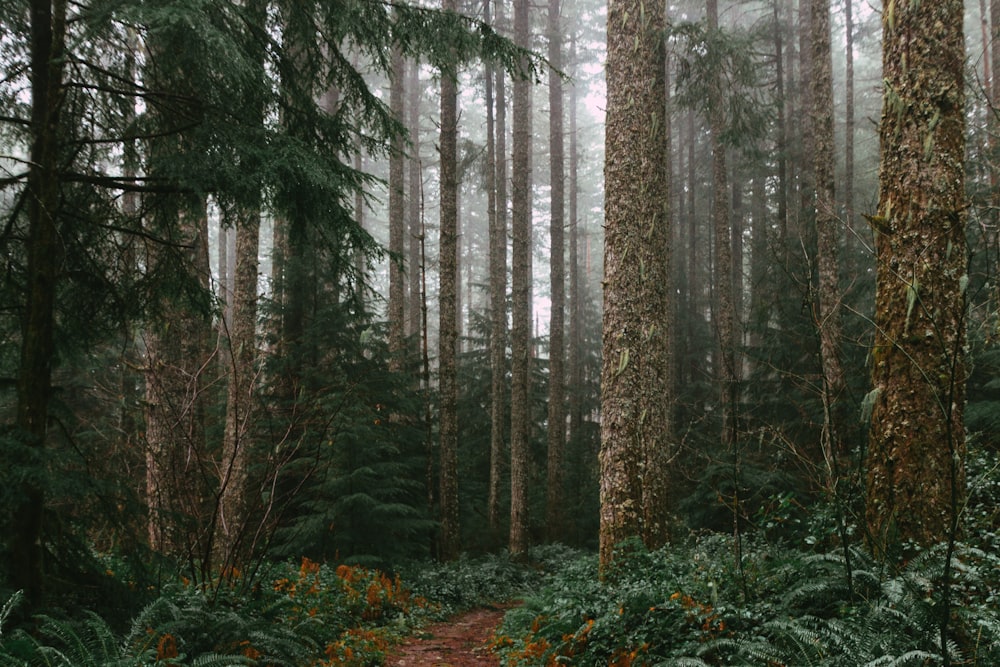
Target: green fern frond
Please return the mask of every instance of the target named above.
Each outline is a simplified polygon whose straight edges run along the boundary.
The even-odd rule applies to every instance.
[[[218,654],[210,654],[196,658],[190,663],[191,667],[242,667],[255,664],[253,660],[236,656],[230,656]]]
[[[908,665],[916,665],[921,666],[929,664],[935,664],[942,659],[938,654],[925,651],[913,650],[915,651],[909,651],[897,657],[889,656],[885,656],[866,663],[864,667],[905,667]]]
[[[3,629],[6,622],[10,615],[23,598],[23,591],[19,590],[12,594],[0,610],[0,637],[3,637]]]
[[[709,664],[698,658],[688,657],[680,657],[661,662],[655,664],[654,667],[709,667]]]

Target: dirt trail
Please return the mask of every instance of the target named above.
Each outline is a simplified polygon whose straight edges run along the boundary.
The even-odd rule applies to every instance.
[[[507,608],[497,606],[477,609],[458,615],[449,620],[423,629],[393,650],[386,661],[387,667],[497,667],[500,660],[490,652],[489,647],[495,630],[502,620]]]

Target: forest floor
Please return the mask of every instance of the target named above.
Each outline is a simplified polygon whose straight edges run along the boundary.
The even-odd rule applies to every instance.
[[[386,661],[387,667],[498,667],[499,660],[489,649],[497,628],[510,605],[498,605],[484,608],[478,608],[459,614],[448,620],[422,629],[392,650]]]

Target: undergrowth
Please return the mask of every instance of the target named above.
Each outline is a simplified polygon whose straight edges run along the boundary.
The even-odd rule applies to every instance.
[[[1000,620],[996,606],[1000,583],[1000,557],[961,545],[954,554],[949,604],[944,605],[941,577],[945,548],[927,550],[909,562],[899,573],[889,574],[861,550],[852,551],[852,571],[849,579],[842,553],[816,553],[787,546],[744,544],[742,567],[736,568],[732,539],[715,535],[650,553],[634,548],[600,581],[596,558],[586,555],[565,566],[544,588],[527,598],[523,606],[508,613],[494,643],[506,667],[564,664],[585,667],[746,665],[846,667],[896,665],[937,665],[947,663],[953,665],[1000,665]],[[945,634],[941,633],[943,609],[950,610]]]
[[[250,583],[234,575],[209,587],[197,587],[184,580],[164,587],[157,598],[139,613],[124,632],[116,631],[104,617],[92,612],[37,616],[32,628],[12,629],[6,626],[21,597],[17,594],[0,607],[0,667],[54,666],[61,667],[128,667],[148,665],[214,667],[249,665],[276,667],[325,666],[366,667],[383,664],[392,645],[421,625],[473,606],[511,599],[539,581],[539,571],[548,561],[565,559],[566,550],[547,548],[536,551],[532,566],[516,563],[504,555],[461,559],[455,563],[413,566],[406,574],[390,574],[357,566],[320,564],[304,558],[298,563],[278,563]],[[109,567],[108,577],[117,576]]]

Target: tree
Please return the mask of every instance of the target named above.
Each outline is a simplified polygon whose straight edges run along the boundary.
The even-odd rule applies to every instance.
[[[240,552],[250,547],[245,542],[245,530],[248,524],[247,508],[251,505],[248,483],[253,451],[253,431],[259,367],[257,336],[258,294],[258,259],[262,196],[257,196],[236,218],[236,225],[232,231],[236,238],[233,261],[234,269],[233,288],[229,308],[231,324],[229,330],[230,355],[224,357],[229,361],[225,419],[219,485],[220,503],[218,535],[223,566],[236,566]],[[266,30],[266,0],[249,0],[246,4],[248,22],[258,34]],[[247,99],[247,106],[251,108],[262,126],[264,122],[263,99]],[[256,61],[262,74],[264,63],[264,40],[254,39],[250,43],[256,47]],[[258,177],[255,184],[262,195],[262,186]]]
[[[389,276],[389,299],[388,316],[390,352],[395,358],[392,362],[397,368],[402,366],[406,325],[405,318],[406,287],[404,273],[405,216],[406,210],[404,195],[404,137],[400,134],[393,139],[392,150],[389,160],[389,251],[390,255]],[[390,92],[390,109],[395,119],[400,123],[404,123],[405,103],[405,63],[401,48],[397,45],[393,47]]]
[[[867,465],[867,518],[868,538],[875,553],[886,557],[899,547],[926,546],[955,536],[964,489],[964,432],[967,259],[965,233],[967,214],[963,163],[965,154],[963,3],[959,0],[943,0],[932,3],[895,3],[882,14],[884,91],[880,133],[881,154],[878,213],[870,219],[876,238],[875,338],[871,355],[871,391],[864,402],[871,410]]]
[[[56,219],[60,206],[60,138],[58,134],[62,119],[64,58],[67,4],[64,0],[33,0],[31,7],[30,69],[31,73],[31,141],[27,199],[28,213],[26,299],[23,318],[17,393],[16,428],[34,458],[44,458],[36,451],[44,448],[48,424],[48,411],[51,389],[56,290],[62,248],[58,236]],[[41,543],[44,490],[30,476],[21,482],[19,503],[14,512],[14,529],[10,537],[12,560],[9,574],[23,588],[29,605],[35,606],[41,601],[43,582]]]
[[[612,0],[608,12],[607,100],[605,174],[605,269],[601,420],[601,486],[600,561],[605,568],[612,562],[615,547],[628,538],[641,537],[650,548],[663,544],[667,536],[669,465],[671,454],[669,435],[669,399],[663,392],[669,387],[668,340],[669,335],[668,254],[669,225],[664,25],[666,5],[635,0]]]
[[[507,324],[507,258],[506,146],[506,99],[503,72],[487,64],[485,71],[485,83],[487,123],[487,175],[489,239],[490,351],[491,395],[490,402],[490,462],[487,516],[491,533],[498,534],[501,520],[501,496],[503,461],[506,452],[505,439],[505,428],[507,397],[506,368]],[[483,0],[484,21],[492,21],[490,0]],[[496,113],[494,117],[494,86],[496,90]]]
[[[512,235],[512,317],[511,336],[512,358],[511,387],[511,503],[509,549],[513,555],[522,555],[529,546],[528,492],[530,419],[529,397],[530,393],[531,323],[531,252],[532,236],[531,145],[532,139],[531,106],[531,82],[520,77],[513,83],[512,209],[511,213]],[[514,40],[520,47],[527,48],[530,43],[530,5],[528,0],[514,0]]]
[[[821,444],[829,489],[835,489],[842,457],[841,430],[843,426],[841,403],[845,381],[840,359],[840,335],[839,245],[838,220],[834,190],[833,88],[830,37],[829,0],[811,0],[811,65],[810,124],[814,149],[815,219],[817,242],[818,293],[815,321],[819,336],[823,384],[821,388],[824,418]]]
[[[715,374],[720,385],[722,421],[721,441],[727,446],[732,446],[736,439],[737,370],[735,348],[735,310],[733,288],[733,275],[732,236],[729,201],[729,190],[725,136],[727,119],[723,102],[725,94],[721,71],[716,71],[708,86],[709,103],[708,110],[711,135],[713,187],[712,212],[714,237],[714,283],[715,305],[713,321],[717,341]],[[707,23],[708,33],[713,42],[718,44],[722,38],[719,29],[717,0],[707,0]]]
[[[440,186],[441,200],[440,213],[439,276],[440,283],[439,314],[440,452],[440,513],[441,517],[440,556],[447,561],[456,558],[460,549],[457,456],[458,442],[456,360],[458,343],[457,320],[458,191],[457,155],[457,89],[456,72],[446,69],[441,75],[440,158]],[[456,11],[456,0],[442,0],[445,11]]]
[[[562,70],[563,66],[559,0],[550,0],[548,10],[548,57],[551,68],[549,74],[549,84],[550,208],[550,281],[551,303],[549,342],[549,380],[547,450],[547,484],[546,523],[549,540],[560,540],[565,532],[564,495],[564,459],[566,436],[565,373],[565,244],[564,235],[565,201]]]

